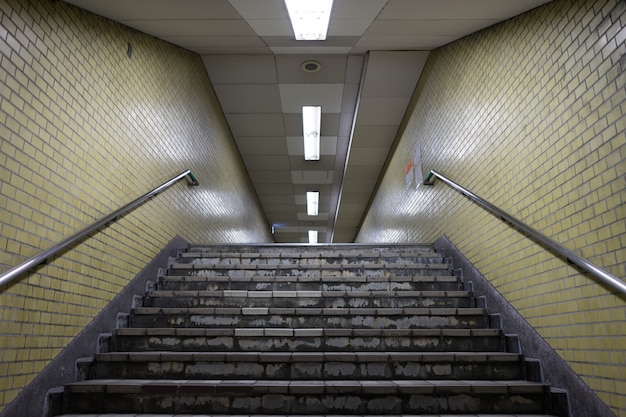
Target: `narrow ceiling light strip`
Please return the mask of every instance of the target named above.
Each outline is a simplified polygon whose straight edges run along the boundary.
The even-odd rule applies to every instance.
[[[319,211],[319,192],[315,191],[313,192],[307,192],[307,215],[312,216],[317,216]]]
[[[285,4],[287,8],[294,34],[296,40],[309,40],[318,41],[326,39],[332,7],[333,0],[285,0]]]
[[[308,233],[309,240],[309,244],[317,244],[318,242],[318,231],[316,230],[309,230]]]
[[[303,129],[304,147],[304,154],[305,160],[316,161],[320,159],[320,137],[321,115],[321,106],[303,106],[302,109]]]

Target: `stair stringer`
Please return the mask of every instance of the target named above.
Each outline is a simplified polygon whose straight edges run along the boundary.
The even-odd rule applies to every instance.
[[[551,386],[556,398],[557,406],[562,409],[553,411],[559,416],[582,417],[617,417],[613,412],[581,378],[570,366],[526,320],[473,265],[448,238],[444,235],[434,243],[435,249],[451,259],[455,269],[460,269],[464,283],[471,286],[477,299],[482,299],[489,311],[497,312],[500,316],[502,328],[507,336],[507,343],[519,344],[526,358],[532,358],[540,361],[541,372],[546,383]],[[568,394],[564,400],[564,393]]]

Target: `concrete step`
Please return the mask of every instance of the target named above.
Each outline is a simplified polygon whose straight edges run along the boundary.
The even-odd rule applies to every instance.
[[[438,380],[450,378],[464,380],[514,380],[524,378],[524,368],[522,355],[513,353],[483,352],[472,353],[462,352],[429,353],[399,352],[342,352],[338,353],[318,352],[211,352],[204,353],[159,352],[121,352],[96,355],[94,366],[95,377],[99,379],[133,378],[146,379],[164,378],[169,379],[290,379],[294,380],[313,379],[364,379],[369,380],[390,379],[423,379]]]
[[[328,291],[297,290],[293,291],[281,290],[228,290],[206,291],[162,291],[151,291],[144,299],[144,306],[149,307],[161,306],[166,307],[228,307],[245,305],[251,307],[316,307],[325,308],[329,307],[344,308],[350,307],[391,308],[416,307],[473,307],[473,298],[469,292],[465,291],[347,291],[340,290]]]
[[[504,351],[504,336],[499,329],[363,329],[341,328],[337,329],[321,328],[229,328],[138,328],[116,329],[112,339],[113,350],[118,352],[155,351],[182,351],[186,352],[233,351],[249,352],[254,351],[326,351],[331,352],[346,351],[388,351],[439,352],[444,351],[497,352]]]
[[[64,414],[57,417],[186,417],[179,414],[160,414],[162,413],[156,414],[152,413],[148,414],[141,414],[132,413],[121,416],[117,413],[113,414],[108,413],[104,414],[99,413],[95,414],[89,413],[91,414]],[[492,414],[461,414],[455,413],[454,415],[444,414],[429,414],[428,415],[422,414],[406,414],[401,417],[496,417]],[[499,413],[497,417],[555,417],[557,416],[542,414],[505,414]],[[196,414],[192,417],[226,417],[222,414]],[[269,415],[258,415],[255,417],[293,417],[292,415],[282,414],[273,414]],[[377,415],[349,415],[343,414],[342,417],[381,417]],[[252,417],[248,414],[232,414],[228,417]],[[310,417],[330,417],[321,414],[317,415],[311,414]]]
[[[175,259],[177,263],[189,263],[199,265],[211,264],[220,265],[266,265],[296,267],[314,265],[318,266],[353,265],[374,265],[427,264],[446,263],[443,257],[436,253],[423,254],[391,254],[392,256],[381,257],[374,254],[362,256],[321,256],[317,254],[299,254],[283,255],[275,254],[271,257],[265,256],[249,256],[249,254],[211,253],[187,253],[179,254]]]
[[[151,328],[155,327],[220,328],[245,327],[254,328],[314,328],[343,329],[347,328],[364,329],[438,329],[443,328],[456,329],[469,328],[480,329],[489,327],[489,317],[483,308],[322,308],[238,307],[210,307],[198,308],[176,307],[165,308],[161,307],[140,307],[132,310],[130,318],[130,326]]]
[[[306,291],[310,290],[323,291],[396,291],[400,290],[415,291],[457,291],[462,289],[462,284],[457,276],[446,275],[436,276],[432,275],[416,276],[366,276],[352,277],[348,280],[332,276],[317,277],[276,275],[270,280],[265,276],[239,277],[217,276],[213,277],[199,276],[179,276],[172,275],[161,277],[157,283],[157,288],[161,290],[202,290],[206,291],[227,290],[265,290],[288,291]]]
[[[253,245],[255,246],[239,245],[219,245],[191,244],[183,250],[186,253],[208,253],[231,254],[236,257],[239,256],[271,257],[290,256],[316,256],[337,257],[378,256],[382,257],[391,256],[395,254],[424,254],[437,253],[431,245],[418,245],[408,246],[404,245],[380,246],[348,245],[320,245],[313,247],[273,244],[267,246]]]
[[[107,412],[180,413],[270,414],[274,412],[294,414],[347,414],[448,413],[540,413],[546,411],[549,388],[543,384],[519,380],[511,381],[467,381],[399,380],[369,381],[360,380],[313,380],[301,381],[279,380],[159,380],[105,379],[78,382],[67,385],[65,401],[68,412]]]
[[[218,264],[172,263],[168,268],[168,275],[187,276],[205,276],[210,277],[217,276],[242,277],[263,276],[267,277],[280,276],[298,276],[321,277],[329,276],[342,277],[367,276],[403,276],[426,275],[450,275],[450,265],[446,263],[432,263],[372,264],[359,263],[355,264],[301,265],[274,265]]]

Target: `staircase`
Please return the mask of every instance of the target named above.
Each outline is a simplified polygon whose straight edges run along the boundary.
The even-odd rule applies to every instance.
[[[551,415],[567,417],[557,409],[558,398],[545,383],[529,381],[529,365],[518,351],[507,351],[507,339],[501,330],[489,324],[498,322],[480,306],[445,260],[429,246],[290,246],[224,247],[194,245],[181,252],[124,321],[128,326],[115,329],[111,337],[105,340],[103,351],[81,367],[82,380],[65,386],[62,402],[65,415],[79,416],[122,415],[126,416],[293,415],[433,415],[459,416],[496,415],[500,417]]]

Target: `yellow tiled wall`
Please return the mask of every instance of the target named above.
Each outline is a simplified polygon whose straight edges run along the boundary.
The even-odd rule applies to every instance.
[[[176,234],[190,242],[222,243],[267,242],[272,238],[199,56],[59,2],[46,0],[0,0],[0,269],[1,273],[147,192],[190,167],[202,185],[190,189],[182,181],[59,258],[17,282],[0,289],[0,408],[8,403]]]
[[[358,236],[358,242],[433,242],[444,233],[499,290],[618,415],[626,417],[626,297],[616,295],[477,206],[439,181],[434,187],[405,185],[405,168],[417,145],[421,151],[424,175],[433,168],[620,278],[626,277],[626,2],[615,0],[557,0],[528,13],[448,45],[432,52],[419,82],[396,149]]]

